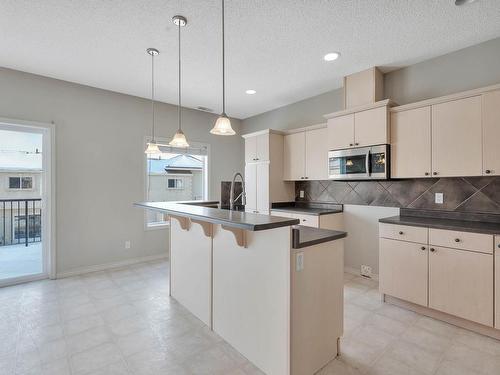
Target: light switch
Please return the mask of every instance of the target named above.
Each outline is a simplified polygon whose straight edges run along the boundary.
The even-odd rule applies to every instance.
[[[443,204],[444,202],[444,194],[442,193],[435,193],[435,203],[438,204]]]
[[[300,190],[299,195],[300,198],[304,198],[304,190]]]

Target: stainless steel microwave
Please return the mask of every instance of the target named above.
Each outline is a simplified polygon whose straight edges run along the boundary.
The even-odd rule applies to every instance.
[[[328,154],[328,173],[329,179],[350,180],[389,179],[389,174],[390,146],[387,144],[374,146],[331,151]]]

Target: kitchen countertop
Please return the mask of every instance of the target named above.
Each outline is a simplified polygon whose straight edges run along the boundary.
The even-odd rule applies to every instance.
[[[251,231],[258,231],[299,224],[299,219],[286,218],[275,216],[265,215],[208,207],[214,204],[214,201],[194,201],[192,202],[148,202],[134,203],[135,206],[151,210],[183,217],[187,217],[217,224],[222,224],[229,227],[233,227]]]
[[[347,236],[347,232],[325,229],[316,228],[298,225],[292,226],[292,248],[297,249],[303,248],[322,243],[336,240],[344,238]]]
[[[328,205],[314,204],[310,204],[299,202],[288,202],[286,203],[276,203],[272,205],[271,211],[298,213],[301,214],[315,215],[315,216],[339,213],[343,212],[342,205]]]
[[[464,220],[460,220],[443,218],[438,218],[411,216],[399,216],[388,217],[380,219],[379,222],[391,224],[423,227],[470,232],[489,234],[500,234],[500,223]]]

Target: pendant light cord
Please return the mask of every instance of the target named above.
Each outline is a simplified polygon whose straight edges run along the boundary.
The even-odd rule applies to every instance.
[[[225,9],[224,11],[225,5],[223,4],[225,4],[224,0],[222,0],[222,67],[223,73],[222,71],[223,97],[223,106],[222,115],[226,117],[225,108],[225,19],[224,14],[225,16]]]
[[[178,30],[178,129],[181,130],[181,22],[179,19]]]
[[[152,119],[152,143],[155,143],[155,120],[154,99],[155,90],[154,83],[154,53],[152,53],[151,56],[151,99]]]

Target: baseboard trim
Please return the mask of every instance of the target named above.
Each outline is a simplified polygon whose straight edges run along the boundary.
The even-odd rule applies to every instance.
[[[353,267],[345,266],[344,267],[344,272],[354,275],[359,276],[366,277],[361,275],[359,270]],[[372,274],[371,279],[378,281],[379,279],[379,275],[377,274]]]
[[[418,313],[459,327],[471,331],[499,340],[500,340],[500,330],[474,322],[461,318],[442,312],[423,306],[422,306],[387,295],[384,295],[384,302],[395,305]]]
[[[57,274],[56,278],[63,278],[85,274],[89,273],[121,268],[136,264],[159,260],[168,259],[168,254],[161,254],[157,255],[133,258],[121,261],[106,263],[102,264],[83,267],[74,268]]]

